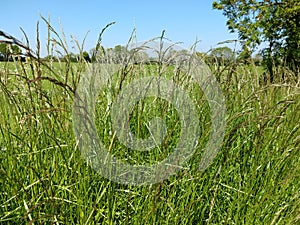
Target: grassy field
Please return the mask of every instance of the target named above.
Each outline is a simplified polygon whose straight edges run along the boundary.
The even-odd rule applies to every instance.
[[[201,123],[201,133],[195,154],[181,171],[167,180],[156,184],[145,186],[120,185],[104,178],[92,169],[81,156],[72,128],[72,111],[75,89],[88,64],[83,61],[78,63],[50,63],[32,59],[25,63],[18,62],[0,63],[0,224],[173,224],[300,224],[300,83],[286,75],[286,80],[277,79],[272,85],[263,79],[263,69],[252,65],[225,66],[211,65],[211,69],[218,80],[226,100],[226,114],[227,126],[223,144],[217,156],[210,167],[204,171],[198,171],[198,163],[210,131],[209,108],[201,91],[195,87],[185,86],[197,109]],[[179,130],[178,117],[174,108],[164,100],[149,98],[139,102],[133,110],[130,127],[137,136],[144,138],[150,136],[145,123],[158,113],[167,122],[168,134],[164,143],[165,148],[157,148],[150,153],[127,151],[110,133],[111,124],[108,106],[108,101],[113,101],[123,84],[127,84],[139,77],[138,66],[132,66],[125,69],[114,77],[112,86],[99,93],[96,108],[96,124],[99,135],[105,146],[117,157],[134,164],[150,164],[159,161],[166,156],[177,142]],[[166,75],[181,85],[186,85],[184,76]],[[156,66],[142,66],[144,71],[155,72]],[[277,74],[283,73],[278,69]]]

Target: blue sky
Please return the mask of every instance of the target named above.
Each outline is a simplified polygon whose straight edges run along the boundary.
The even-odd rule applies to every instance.
[[[220,11],[213,10],[211,5],[213,1],[202,0],[188,0],[184,1],[170,0],[161,1],[157,0],[145,1],[134,1],[130,0],[116,1],[74,1],[68,0],[60,1],[56,0],[50,1],[26,1],[8,0],[0,3],[2,9],[0,15],[0,29],[22,40],[22,35],[20,27],[24,29],[30,39],[32,47],[35,47],[36,27],[37,21],[40,20],[40,35],[42,47],[42,53],[46,54],[47,27],[41,19],[40,14],[46,18],[50,15],[51,23],[59,32],[60,24],[63,29],[69,43],[69,48],[72,52],[71,34],[81,43],[87,32],[89,32],[85,44],[85,50],[88,51],[95,46],[99,33],[104,26],[113,21],[117,23],[106,31],[103,37],[103,45],[106,47],[112,47],[118,44],[125,44],[129,38],[134,27],[136,27],[137,41],[144,41],[159,36],[163,30],[166,30],[166,37],[175,42],[179,41],[183,42],[183,47],[189,47],[195,42],[196,38],[201,41],[198,45],[197,51],[207,51],[212,47],[216,47],[217,43],[222,41],[236,39],[237,35],[229,33],[226,26],[226,19]]]

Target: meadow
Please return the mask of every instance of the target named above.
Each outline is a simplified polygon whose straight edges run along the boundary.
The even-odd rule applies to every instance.
[[[172,66],[159,69],[160,65],[126,65],[114,75],[112,84],[98,95],[95,110],[95,122],[99,136],[106,147],[117,157],[132,164],[150,164],[160,161],[168,155],[177,142],[181,127],[178,122],[179,118],[174,107],[163,99],[155,98],[147,98],[137,103],[131,115],[130,126],[134,134],[142,138],[150,137],[146,123],[158,114],[166,122],[168,133],[163,143],[163,147],[159,147],[148,153],[129,151],[111,134],[110,108],[108,102],[114,100],[124,85],[142,76],[153,74],[158,71],[169,79],[184,87],[196,106],[201,124],[201,128],[196,151],[188,162],[176,175],[156,184],[139,186],[119,184],[104,178],[91,167],[81,155],[73,130],[72,119],[72,112],[75,90],[90,64],[81,57],[78,63],[45,61],[33,54],[26,62],[0,62],[0,223],[5,224],[248,224],[300,224],[300,84],[299,79],[290,71],[282,67],[276,68],[277,77],[272,84],[264,78],[265,70],[251,63],[245,64],[234,62],[225,65],[215,64],[208,65],[218,81],[226,101],[226,117],[227,125],[222,146],[212,164],[203,172],[198,169],[203,150],[209,136],[211,124],[209,110],[205,97],[199,88],[190,85],[183,73],[174,74]],[[56,40],[63,47],[63,40]]]

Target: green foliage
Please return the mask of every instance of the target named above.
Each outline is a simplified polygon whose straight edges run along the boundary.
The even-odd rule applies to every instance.
[[[281,62],[286,63],[297,74],[299,73],[300,57],[300,2],[297,0],[275,1],[270,0],[266,1],[244,0],[221,0],[213,2],[213,9],[222,10],[224,15],[228,18],[227,23],[228,29],[232,32],[238,32],[239,38],[242,41],[244,54],[248,55],[248,51],[252,52],[257,46],[263,42],[268,43],[268,47],[264,49],[263,54],[265,61],[271,75],[273,72],[272,68],[274,64],[277,65]]]
[[[10,56],[16,55],[20,53],[21,53],[21,49],[16,45],[9,44],[4,42],[0,42],[0,61],[5,61],[10,60],[13,58]]]
[[[83,59],[87,62],[91,62],[91,59],[88,52],[86,51],[85,50],[82,54]]]
[[[226,47],[219,47],[215,48],[210,51],[210,55],[215,61],[219,63],[226,62],[230,62],[234,60],[235,56],[235,54],[231,48],[224,46]]]

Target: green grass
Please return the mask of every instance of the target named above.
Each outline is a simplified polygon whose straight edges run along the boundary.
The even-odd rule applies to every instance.
[[[123,185],[109,181],[93,170],[81,156],[72,128],[72,108],[75,88],[87,65],[84,61],[77,63],[47,63],[41,65],[35,60],[25,63],[0,63],[0,224],[176,224],[300,224],[300,204],[300,96],[299,85],[293,80],[278,81],[274,84],[262,83],[262,69],[249,65],[242,65],[224,70],[217,76],[226,101],[227,112],[226,116],[227,124],[224,142],[220,151],[210,167],[203,172],[198,170],[203,148],[209,136],[210,126],[209,108],[200,90],[191,86],[185,86],[196,105],[202,127],[197,150],[191,159],[179,173],[160,183],[147,186],[137,186]],[[128,151],[110,133],[110,115],[106,113],[108,102],[108,92],[112,93],[112,101],[119,91],[120,83],[127,84],[140,77],[139,68],[143,71],[156,70],[155,66],[130,67],[125,78],[122,73],[115,74],[111,88],[99,93],[96,109],[96,124],[99,137],[115,156],[134,164],[149,164],[159,161],[171,152],[178,139],[178,116],[173,106],[158,98],[147,98],[139,102],[133,110],[130,127],[138,137],[149,137],[149,133],[145,124],[155,116],[161,116],[167,122],[168,134],[163,147],[154,149],[151,153],[139,153]],[[183,75],[173,79],[181,85],[185,83]],[[38,79],[39,71],[43,79]],[[171,69],[167,69],[166,73],[170,73]]]

